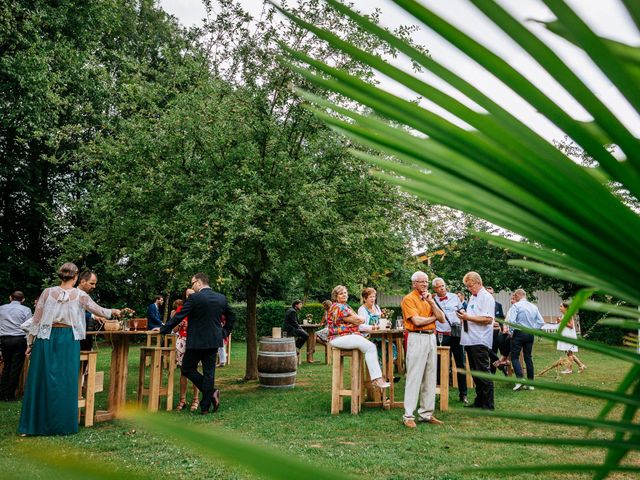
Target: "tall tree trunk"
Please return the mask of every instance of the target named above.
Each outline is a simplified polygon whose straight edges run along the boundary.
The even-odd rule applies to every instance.
[[[247,350],[246,357],[246,361],[245,380],[254,380],[258,378],[257,361],[257,294],[260,276],[254,277],[246,284],[247,311],[246,328],[246,346]]]

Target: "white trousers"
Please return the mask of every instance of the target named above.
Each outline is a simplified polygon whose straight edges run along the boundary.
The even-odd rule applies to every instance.
[[[355,334],[350,334],[336,337],[330,342],[330,346],[341,349],[359,349],[363,354],[369,371],[370,377],[373,380],[382,377],[382,373],[379,365],[376,345],[362,336]]]
[[[420,399],[420,408],[418,408],[418,416],[425,420],[430,420],[435,407],[435,398],[437,379],[437,348],[436,335],[409,333],[408,336],[406,358],[406,380],[404,401],[405,410],[404,419],[413,419],[415,410]]]

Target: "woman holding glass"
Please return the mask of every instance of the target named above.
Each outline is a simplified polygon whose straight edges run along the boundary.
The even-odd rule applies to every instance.
[[[381,370],[378,361],[377,349],[375,344],[364,338],[359,330],[359,326],[364,323],[364,319],[355,313],[351,307],[347,304],[348,294],[346,287],[339,285],[332,290],[332,297],[333,303],[328,312],[327,318],[330,346],[341,349],[357,349],[363,352],[372,383],[380,389],[387,388],[391,385],[383,379]]]
[[[27,337],[27,355],[31,357],[18,430],[21,435],[62,435],[78,432],[78,381],[80,350],[80,340],[85,339],[85,310],[102,317],[120,316],[120,309],[104,309],[94,302],[87,293],[74,287],[78,276],[78,267],[72,263],[64,263],[57,272],[61,285],[45,289],[40,296]]]

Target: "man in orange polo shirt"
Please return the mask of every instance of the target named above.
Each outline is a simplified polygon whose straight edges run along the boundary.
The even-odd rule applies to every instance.
[[[423,271],[417,271],[411,276],[413,291],[403,298],[401,305],[404,321],[404,328],[408,332],[406,358],[406,382],[404,400],[405,413],[403,417],[403,424],[411,429],[416,427],[414,414],[420,398],[420,408],[418,408],[418,421],[434,424],[444,423],[434,417],[436,385],[437,349],[435,330],[435,321],[446,322],[444,314],[428,291],[428,277]]]

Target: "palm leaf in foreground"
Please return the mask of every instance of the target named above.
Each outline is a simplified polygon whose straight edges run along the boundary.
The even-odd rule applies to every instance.
[[[579,167],[468,81],[336,0],[325,0],[337,10],[449,84],[486,111],[482,114],[465,107],[447,93],[369,53],[361,51],[334,35],[284,12],[292,21],[347,54],[433,102],[475,130],[470,132],[415,104],[296,51],[288,50],[290,67],[308,81],[363,105],[376,115],[369,116],[303,92],[315,113],[334,129],[367,148],[382,152],[383,157],[356,151],[355,156],[376,166],[376,174],[417,196],[476,215],[527,238],[534,243],[492,237],[494,243],[528,257],[511,263],[589,287],[575,298],[570,313],[561,321],[563,327],[579,306],[636,320],[639,313],[632,308],[584,302],[593,291],[608,294],[634,305],[640,304],[639,263],[632,261],[640,250],[640,217],[611,192],[607,183],[615,181],[637,196],[640,192],[640,142],[551,49],[495,2],[472,0],[473,4],[526,51],[594,118],[591,123],[578,122],[498,55],[415,0],[394,0],[399,6],[482,66],[585,149],[599,164],[598,171]],[[575,440],[585,448],[605,448],[607,452],[602,465],[547,465],[518,468],[529,471],[590,471],[599,479],[614,471],[638,472],[638,468],[620,465],[630,451],[640,449],[640,436],[635,418],[640,404],[640,356],[633,352],[588,341],[561,338],[584,348],[595,350],[628,363],[631,369],[613,392],[541,382],[521,382],[570,394],[588,396],[607,401],[596,419],[540,417],[520,413],[522,420],[571,424],[588,428],[610,428],[615,432],[613,440]],[[638,49],[598,37],[562,0],[543,0],[558,18],[552,27],[583,49],[636,109],[640,108],[637,74]],[[605,147],[604,141],[616,143],[626,158],[618,162]],[[614,406],[623,406],[620,421],[604,420]],[[638,327],[630,320],[608,321],[621,328]],[[634,20],[638,23],[638,10],[632,2],[624,2]],[[483,471],[514,473],[513,467],[505,469],[489,468]],[[540,336],[557,340],[561,335],[534,332]],[[547,444],[556,444],[563,439],[548,439]],[[544,444],[546,438],[531,441]]]

